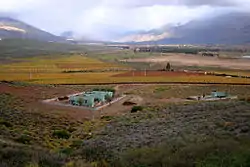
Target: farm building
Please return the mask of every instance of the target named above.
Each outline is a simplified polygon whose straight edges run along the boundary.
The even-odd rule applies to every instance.
[[[211,97],[214,98],[224,98],[229,96],[227,93],[223,92],[217,92],[215,91],[211,93]]]
[[[202,56],[209,57],[219,57],[219,53],[208,52],[204,52],[203,54],[202,52]]]
[[[245,55],[247,56],[243,56],[243,58],[248,59],[250,59],[250,55]]]
[[[196,100],[211,101],[217,100],[230,99],[237,99],[237,96],[232,96],[225,92],[221,92],[213,91],[210,95],[206,95],[204,94],[201,96],[192,96],[188,97],[188,100]]]
[[[113,98],[114,94],[113,92],[103,91],[93,91],[91,92],[87,92],[81,95],[75,96],[70,97],[70,104],[80,106],[90,107],[94,107],[98,104],[107,102],[110,98]]]

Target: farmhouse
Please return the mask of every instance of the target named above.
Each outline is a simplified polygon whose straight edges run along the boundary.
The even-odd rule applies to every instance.
[[[70,99],[70,104],[78,106],[93,107],[97,106],[106,102],[110,99],[113,98],[114,94],[113,92],[103,91],[94,91],[90,92],[87,92],[81,95],[75,96],[71,96]]]

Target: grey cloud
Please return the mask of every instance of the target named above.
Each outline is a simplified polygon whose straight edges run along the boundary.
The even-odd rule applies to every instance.
[[[18,14],[17,13],[9,12],[1,12],[0,10],[0,17],[5,17],[16,18],[17,19],[18,18]]]
[[[228,0],[183,0],[183,4],[188,5],[194,5],[196,6],[199,5],[197,6],[202,5],[217,6],[232,6],[236,5],[236,1]]]
[[[16,18],[42,29],[58,34],[66,30],[72,30],[84,35],[86,34],[90,36],[96,35],[106,35],[114,34],[114,32],[122,33],[127,31],[142,30],[152,28],[158,28],[165,24],[190,21],[190,19],[194,19],[207,16],[214,15],[217,13],[221,13],[224,11],[231,11],[234,7],[241,9],[248,5],[250,9],[250,0],[51,0],[7,0],[9,1],[0,0],[0,16],[7,16]],[[175,12],[180,10],[182,12]]]
[[[227,7],[229,6],[233,6],[237,5],[237,0],[174,0],[170,1],[162,0],[151,0],[137,1],[127,0],[127,5],[133,7],[141,7],[145,6],[160,5],[176,5],[193,6],[200,6],[204,5],[213,6],[223,6]]]

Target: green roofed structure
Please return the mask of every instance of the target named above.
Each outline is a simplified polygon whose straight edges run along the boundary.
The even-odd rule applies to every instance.
[[[229,96],[227,93],[223,92],[217,92],[215,91],[211,93],[212,98],[224,98]]]
[[[87,92],[81,95],[75,96],[70,97],[70,104],[78,106],[92,107],[92,108],[99,104],[102,104],[108,101],[108,99],[109,99],[113,98],[114,94],[113,92],[105,91],[94,91],[90,92]]]
[[[211,101],[222,100],[231,99],[235,99],[239,98],[236,96],[232,96],[229,94],[225,92],[221,92],[213,91],[210,95],[206,95],[204,94],[201,96],[191,96],[187,98],[190,100],[196,100]]]

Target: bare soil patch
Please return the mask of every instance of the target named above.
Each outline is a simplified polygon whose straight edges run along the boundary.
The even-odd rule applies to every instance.
[[[22,100],[22,104],[18,105],[24,107],[27,112],[31,111],[34,112],[50,114],[54,115],[58,115],[75,119],[80,120],[87,118],[89,119],[93,117],[91,111],[85,111],[81,109],[74,108],[61,106],[49,105],[42,103],[42,100],[44,100],[48,98],[54,98],[63,96],[69,94],[76,93],[79,91],[65,87],[61,86],[57,87],[37,86],[34,85],[30,86],[24,86],[14,85],[10,84],[0,83],[0,94],[4,94],[5,93],[13,95],[16,97],[20,98]]]

